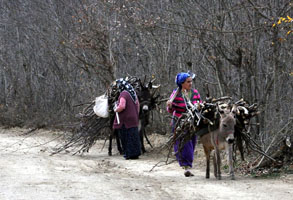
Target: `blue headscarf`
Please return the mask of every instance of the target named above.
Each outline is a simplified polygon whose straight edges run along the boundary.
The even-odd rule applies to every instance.
[[[179,88],[182,88],[182,83],[184,83],[187,78],[191,76],[190,75],[189,73],[185,73],[181,72],[183,73],[178,73],[176,77],[175,82],[177,84]]]

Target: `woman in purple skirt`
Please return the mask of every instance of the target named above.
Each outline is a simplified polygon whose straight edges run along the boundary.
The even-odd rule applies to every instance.
[[[172,126],[172,132],[174,132],[174,127],[177,120],[183,113],[187,112],[186,107],[186,102],[190,100],[192,104],[200,103],[200,95],[196,89],[192,89],[192,78],[189,73],[178,73],[175,81],[179,88],[179,92],[175,92],[178,90],[174,90],[169,99],[174,99],[173,102],[169,100],[167,103],[167,111],[173,115],[171,124]],[[176,141],[174,148],[175,154],[180,166],[185,170],[184,175],[187,177],[194,175],[189,171],[192,167],[194,156],[194,152],[197,138],[195,134],[183,147],[179,152],[178,149],[180,145],[180,140]]]

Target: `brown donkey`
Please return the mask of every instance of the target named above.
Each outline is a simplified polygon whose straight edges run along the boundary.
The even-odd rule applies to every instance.
[[[220,115],[219,128],[206,134],[201,136],[200,140],[203,145],[204,150],[206,158],[206,178],[210,178],[210,155],[213,149],[214,151],[213,161],[214,165],[214,173],[215,177],[219,180],[221,179],[221,165],[220,150],[225,149],[227,153],[229,169],[229,172],[232,180],[235,180],[234,173],[232,155],[232,145],[234,141],[234,127],[236,123],[236,105],[231,110],[227,108],[223,109],[224,108],[217,107]]]

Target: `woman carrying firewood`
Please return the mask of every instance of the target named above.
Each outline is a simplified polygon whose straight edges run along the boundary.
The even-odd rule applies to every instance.
[[[173,115],[171,124],[173,135],[175,131],[175,125],[177,120],[183,113],[187,112],[187,108],[189,100],[193,104],[200,102],[200,95],[196,89],[192,89],[192,81],[193,77],[188,73],[179,73],[176,77],[175,81],[178,86],[177,90],[174,90],[170,97],[170,99],[167,103],[167,111]],[[176,140],[174,147],[175,154],[180,166],[185,170],[184,174],[187,178],[194,175],[190,172],[194,157],[194,153],[197,137],[194,135],[191,139],[184,144],[183,148],[179,149],[181,140]]]
[[[116,116],[113,124],[113,128],[118,130],[122,145],[125,160],[126,159],[138,159],[141,154],[141,147],[138,129],[139,117],[139,102],[136,94],[132,86],[128,82],[123,79],[116,80],[117,87],[120,93],[117,104],[114,108],[115,113],[116,111]]]

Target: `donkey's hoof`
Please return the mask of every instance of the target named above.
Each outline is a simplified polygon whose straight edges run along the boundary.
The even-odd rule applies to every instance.
[[[205,178],[208,179],[211,177],[208,175],[207,174]]]
[[[217,180],[221,180],[222,179],[221,176],[217,176]]]
[[[112,152],[108,152],[108,156],[112,156]]]
[[[233,175],[232,174],[230,178],[232,179],[230,180],[235,180],[235,176]]]

